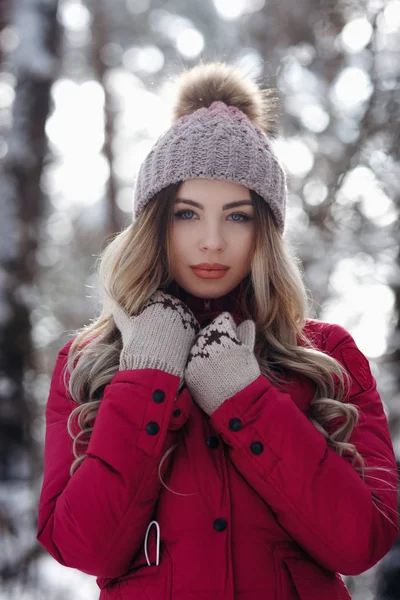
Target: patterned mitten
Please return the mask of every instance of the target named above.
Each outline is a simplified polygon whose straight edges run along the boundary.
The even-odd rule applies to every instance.
[[[175,297],[157,290],[145,303],[141,312],[135,316],[129,316],[123,308],[114,302],[112,304],[112,313],[116,324],[122,335],[123,347],[120,356],[120,370],[130,370],[151,368],[159,369],[178,376],[183,380],[183,373],[190,349],[200,328],[199,324],[191,311],[185,304]]]
[[[190,351],[184,375],[185,381],[188,389],[196,403],[210,416],[223,402],[243,389],[257,378],[261,373],[254,351],[255,335],[255,323],[251,320],[246,320],[237,327],[232,316],[228,312],[224,312],[214,319],[210,324],[200,331]]]

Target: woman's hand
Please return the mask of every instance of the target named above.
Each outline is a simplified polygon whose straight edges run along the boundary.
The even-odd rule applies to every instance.
[[[182,378],[190,349],[200,328],[198,321],[188,307],[176,297],[157,290],[145,303],[140,313],[135,316],[129,316],[122,307],[114,302],[112,304],[112,312],[115,323],[121,333],[123,345],[120,357],[120,370],[153,368],[163,370]]]
[[[237,327],[232,316],[226,311],[217,317],[198,334],[190,351],[184,375],[185,381],[188,389],[196,403],[210,416],[226,399],[234,395],[254,381],[261,373],[254,351],[256,332],[253,320],[246,320]]]

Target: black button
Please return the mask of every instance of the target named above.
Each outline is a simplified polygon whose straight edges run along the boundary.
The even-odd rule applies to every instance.
[[[213,449],[217,448],[220,444],[220,443],[217,437],[212,436],[208,438],[207,438],[206,442],[208,447]]]
[[[225,530],[227,526],[227,521],[223,518],[217,518],[214,522],[214,524],[213,525],[215,530],[220,532]]]
[[[159,425],[155,422],[149,422],[146,426],[146,431],[151,435],[156,435],[159,431]]]
[[[254,442],[253,442],[250,447],[252,453],[256,455],[258,455],[262,453],[264,449],[264,447],[262,443],[258,441]]]
[[[173,416],[176,417],[177,417],[181,414],[181,410],[179,409],[175,409],[173,412]]]
[[[232,418],[229,422],[229,429],[235,432],[236,432],[242,429],[242,423],[240,419],[236,418]]]
[[[154,402],[159,403],[163,402],[165,398],[165,394],[163,390],[158,389],[154,391],[152,395],[152,398]]]

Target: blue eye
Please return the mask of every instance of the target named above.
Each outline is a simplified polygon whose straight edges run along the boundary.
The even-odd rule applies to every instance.
[[[240,213],[233,213],[233,214],[229,216],[238,216],[242,219],[238,220],[236,219],[232,219],[233,221],[238,222],[246,222],[252,219],[251,218],[251,217],[247,215]]]
[[[190,213],[194,214],[194,212],[192,210],[188,209],[179,211],[178,212],[174,214],[176,215],[174,216],[179,217],[185,220],[190,220],[183,216],[186,213]]]

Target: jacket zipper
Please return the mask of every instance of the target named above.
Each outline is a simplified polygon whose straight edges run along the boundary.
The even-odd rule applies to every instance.
[[[211,307],[210,304],[210,300],[204,300],[204,307],[205,311],[210,311]]]

